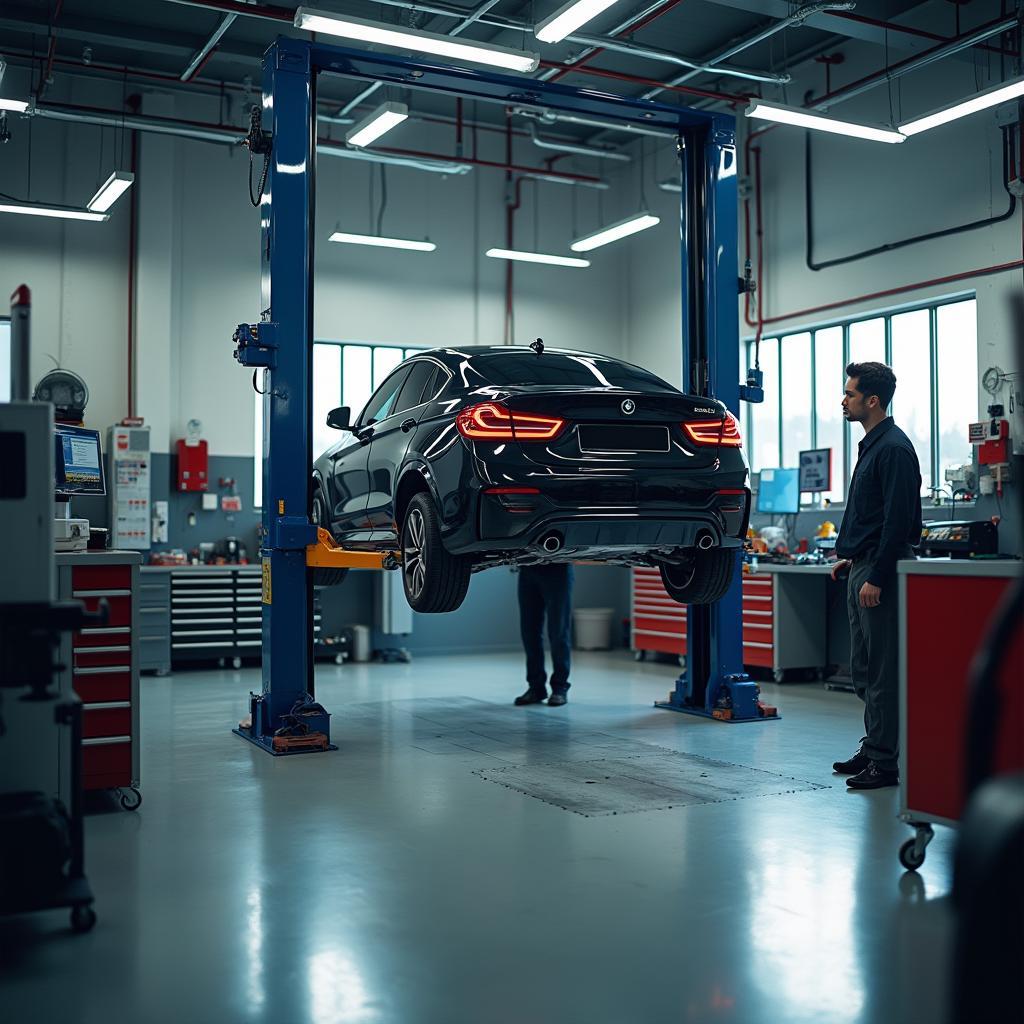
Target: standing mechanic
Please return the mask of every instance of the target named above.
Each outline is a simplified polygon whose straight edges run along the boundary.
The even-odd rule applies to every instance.
[[[518,706],[540,703],[546,699],[549,706],[566,705],[571,661],[571,626],[574,571],[570,563],[522,566],[519,571],[518,595],[522,641],[526,655],[526,672],[528,689],[513,701]],[[547,697],[543,634],[545,613],[547,617],[548,633],[552,661],[551,696]]]
[[[847,786],[852,789],[875,789],[898,784],[898,616],[896,578],[896,560],[913,556],[911,547],[919,543],[922,527],[920,465],[912,442],[887,413],[897,383],[892,369],[881,362],[848,364],[842,407],[846,420],[862,424],[865,433],[852,479],[836,548],[838,559],[832,571],[833,580],[849,568],[848,614],[851,630],[851,672],[856,693],[865,702],[865,736],[857,753],[850,760],[833,763],[834,772],[849,775]]]

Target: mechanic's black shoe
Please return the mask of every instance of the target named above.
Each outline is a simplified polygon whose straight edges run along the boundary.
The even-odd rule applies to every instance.
[[[567,704],[567,694],[560,692],[555,692],[548,698],[547,702],[548,706],[561,706]]]
[[[858,751],[854,756],[845,761],[838,761],[833,764],[833,772],[845,775],[854,775],[860,773],[871,764],[870,758],[861,751]]]
[[[898,771],[892,770],[884,770],[879,768],[873,760],[862,772],[847,779],[847,786],[851,789],[863,790],[883,788],[897,785],[899,781]]]
[[[526,692],[515,698],[514,703],[517,706],[529,705],[543,702],[547,696],[546,691],[536,691],[529,688]]]

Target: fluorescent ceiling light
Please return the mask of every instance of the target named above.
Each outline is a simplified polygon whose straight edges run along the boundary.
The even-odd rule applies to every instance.
[[[134,175],[126,172],[115,171],[108,178],[88,203],[87,208],[92,211],[101,212],[106,212],[114,203],[134,182]]]
[[[905,135],[911,136],[949,122],[1001,104],[1024,94],[1024,76],[1005,84],[985,90],[962,102],[930,113],[922,117],[900,125],[899,130]]]
[[[902,143],[906,137],[900,131],[879,128],[852,122],[838,120],[823,114],[755,99],[745,111],[747,117],[772,121],[863,139],[888,143]]]
[[[350,145],[358,147],[366,146],[377,140],[387,132],[408,118],[408,108],[404,104],[392,102],[386,102],[346,132],[345,139]]]
[[[354,17],[299,6],[295,13],[294,24],[296,28],[312,32],[321,32],[349,39],[518,71],[529,72],[536,70],[539,64],[539,55],[496,45],[460,40],[449,36],[382,24]]]
[[[660,218],[643,211],[575,241],[569,247],[576,252],[586,252],[654,226],[660,223]]]
[[[429,252],[436,251],[436,244],[428,241],[420,241],[372,235],[367,235],[345,232],[339,230],[329,235],[329,241],[344,243]]]
[[[70,208],[23,204],[0,203],[0,213],[8,213],[77,220],[94,221],[105,221],[110,218],[106,213]]]
[[[682,193],[682,186],[680,181],[673,179],[667,179],[658,183],[658,188],[663,191],[671,193]]]
[[[571,1],[535,26],[534,31],[536,38],[543,42],[554,43],[561,41],[613,5],[617,0],[569,0]]]
[[[24,113],[28,108],[28,102],[0,97],[0,110],[12,111],[13,112]]]
[[[510,250],[498,248],[491,248],[485,253],[486,257],[569,267],[587,267],[591,265],[589,260],[541,253]]]
[[[558,43],[610,7],[616,0],[569,0],[569,2],[544,19],[539,25],[534,26],[534,35],[544,43]]]

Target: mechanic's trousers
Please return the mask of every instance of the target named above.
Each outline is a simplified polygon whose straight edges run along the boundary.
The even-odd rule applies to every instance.
[[[537,693],[546,693],[546,677],[543,640],[544,620],[547,615],[547,629],[552,661],[551,688],[554,693],[565,693],[570,686],[572,596],[574,573],[572,564],[553,564],[522,567],[519,572],[518,595],[522,641],[526,655],[526,676],[529,689]]]
[[[865,705],[864,720],[866,733],[861,743],[861,751],[885,771],[898,771],[899,707],[899,655],[897,576],[893,576],[882,588],[880,605],[872,608],[861,607],[858,593],[872,571],[872,561],[867,558],[855,560],[850,568],[848,587],[848,614],[851,630],[851,673],[855,690]]]

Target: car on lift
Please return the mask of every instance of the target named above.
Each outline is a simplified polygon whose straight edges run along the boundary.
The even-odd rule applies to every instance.
[[[353,421],[348,406],[331,410],[326,423],[346,434],[314,462],[311,505],[313,523],[327,528],[339,544],[357,550],[400,550],[405,592],[411,608],[421,612],[449,612],[463,603],[472,573],[495,565],[587,561],[659,568],[667,592],[681,604],[717,602],[730,587],[750,514],[749,473],[736,420],[720,401],[687,395],[647,370],[604,355],[544,347],[540,340],[532,346],[475,346],[428,350],[408,358],[387,377]],[[321,586],[340,582],[345,570],[319,569],[314,581]]]

